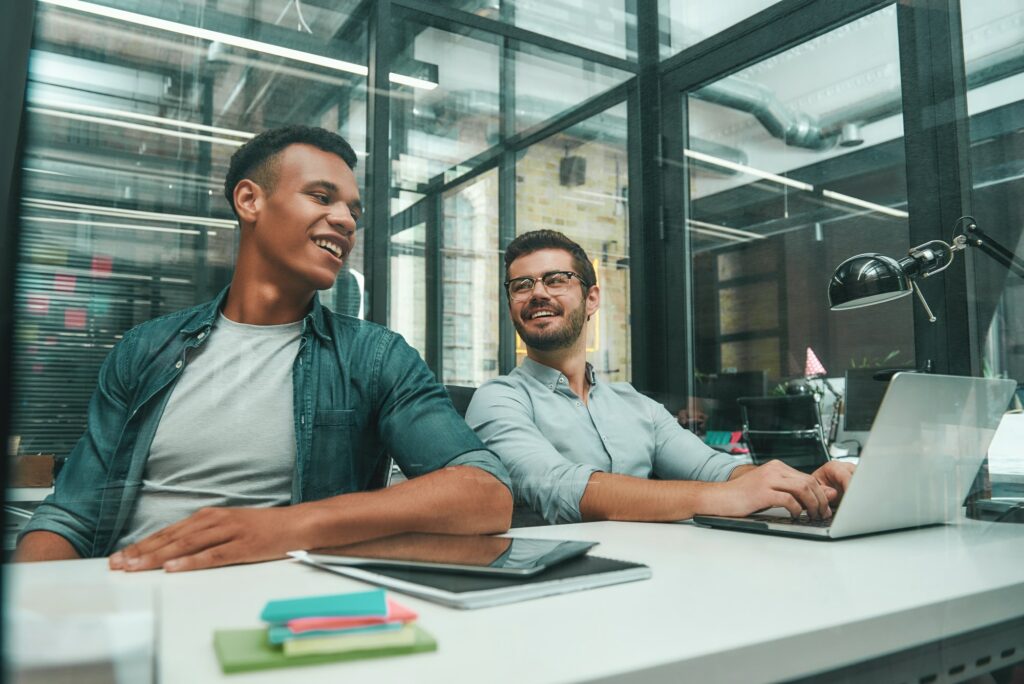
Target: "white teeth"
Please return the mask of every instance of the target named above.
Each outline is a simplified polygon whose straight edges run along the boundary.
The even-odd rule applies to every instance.
[[[531,317],[533,319],[541,317],[550,317],[556,315],[552,312],[548,311],[542,311],[534,313]]]
[[[313,242],[318,246],[326,249],[336,257],[340,259],[343,257],[340,248],[335,244],[325,239],[318,239]]]

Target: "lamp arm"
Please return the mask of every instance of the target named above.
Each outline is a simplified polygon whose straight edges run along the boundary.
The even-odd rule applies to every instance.
[[[1004,246],[983,232],[977,225],[972,217],[965,217],[966,223],[964,228],[963,239],[967,244],[978,248],[987,255],[1019,276],[1024,277],[1024,261]]]

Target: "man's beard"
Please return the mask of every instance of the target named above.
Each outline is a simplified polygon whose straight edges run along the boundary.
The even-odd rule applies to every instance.
[[[553,326],[553,329],[545,330],[534,333],[528,331],[522,321],[518,318],[513,318],[514,326],[526,346],[541,351],[552,351],[566,348],[572,346],[581,335],[586,318],[586,302],[582,301],[578,307],[570,311],[563,326]]]

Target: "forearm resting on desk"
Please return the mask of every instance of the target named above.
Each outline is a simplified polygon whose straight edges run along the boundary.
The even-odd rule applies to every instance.
[[[110,568],[130,571],[163,568],[170,571],[182,571],[283,558],[289,550],[338,546],[405,532],[433,532],[455,534],[490,534],[507,530],[511,520],[512,498],[508,488],[489,473],[475,467],[457,466],[440,470],[383,490],[342,495],[320,501],[269,509],[207,508],[110,556]]]
[[[79,555],[71,544],[63,537],[55,533],[41,530],[27,533],[18,545],[14,557],[14,562],[32,562],[79,559]]]
[[[599,472],[592,475],[580,503],[582,520],[667,521],[688,519],[697,514],[744,516],[759,510],[774,507],[784,507],[796,518],[804,509],[812,519],[831,517],[829,498],[835,498],[835,489],[823,487],[814,477],[800,473],[776,460],[762,466],[743,465],[735,468],[726,482],[709,482],[653,480]]]

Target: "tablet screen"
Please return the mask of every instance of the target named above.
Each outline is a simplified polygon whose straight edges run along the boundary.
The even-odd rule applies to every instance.
[[[308,554],[311,559],[321,563],[366,566],[418,567],[437,570],[469,571],[490,574],[530,575],[565,560],[582,554],[597,544],[593,542],[498,537],[481,535],[453,535],[418,533],[407,533],[350,545],[312,550]]]

